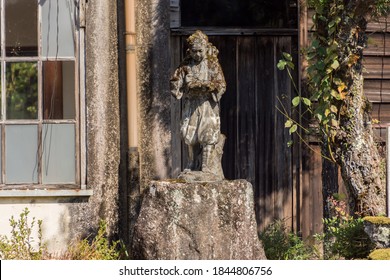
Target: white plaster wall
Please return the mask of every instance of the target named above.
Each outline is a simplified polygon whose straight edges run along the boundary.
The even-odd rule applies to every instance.
[[[51,252],[60,252],[65,250],[68,243],[70,232],[70,217],[67,203],[58,203],[58,199],[51,198],[27,199],[3,198],[0,201],[0,235],[5,235],[9,236],[11,231],[9,220],[13,215],[16,221],[19,219],[19,214],[27,207],[31,213],[28,216],[28,223],[30,224],[34,216],[36,221],[34,228],[33,237],[35,241],[38,241],[37,237],[38,225],[37,220],[43,220],[42,224],[43,242],[46,242],[48,250]],[[37,242],[33,245],[37,246]]]

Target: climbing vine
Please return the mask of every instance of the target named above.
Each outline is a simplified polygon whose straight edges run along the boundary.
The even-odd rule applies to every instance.
[[[320,134],[326,138],[328,145],[330,159],[335,162],[331,143],[335,142],[337,136],[340,132],[340,117],[348,117],[348,97],[351,93],[351,88],[354,77],[354,67],[362,61],[362,51],[365,46],[365,42],[361,46],[359,40],[366,40],[365,36],[356,21],[356,15],[362,7],[357,5],[351,10],[345,4],[351,1],[339,0],[308,0],[308,5],[316,11],[313,17],[314,29],[313,38],[310,45],[304,52],[309,66],[306,71],[308,90],[311,96],[303,97],[297,87],[298,96],[292,99],[292,107],[296,109],[302,102],[306,108],[305,113],[309,112],[319,124]],[[390,0],[367,0],[372,3],[365,6],[365,13],[369,12],[376,17],[386,14],[390,9]],[[283,57],[278,64],[279,70],[287,70],[290,76],[294,66],[291,55],[283,52]],[[290,134],[298,132],[298,127],[302,126],[288,115],[285,127],[289,128]],[[353,26],[351,32],[343,32],[344,26]],[[285,111],[281,112],[286,115]]]
[[[307,89],[308,95],[303,96],[298,89],[298,95],[292,99],[292,109],[304,108],[303,113],[297,120],[292,117],[283,105],[279,109],[286,117],[285,127],[289,129],[290,134],[295,134],[303,141],[302,132],[311,132],[301,124],[301,119],[309,112],[310,118],[315,120],[322,147],[323,156],[339,165],[350,199],[349,207],[353,213],[358,212],[364,215],[376,215],[384,212],[385,200],[384,184],[381,179],[380,159],[374,138],[371,115],[371,106],[363,90],[363,51],[367,44],[366,28],[368,20],[384,15],[390,11],[390,0],[307,0],[308,4],[315,12],[313,18],[313,29],[311,43],[305,51],[306,60],[308,65],[306,72]],[[294,66],[291,55],[284,53],[278,64],[278,69],[287,70],[290,76]]]

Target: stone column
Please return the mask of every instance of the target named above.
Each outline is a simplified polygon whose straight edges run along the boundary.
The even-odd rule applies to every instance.
[[[170,70],[169,44],[170,32],[170,10],[169,0],[145,0],[143,1],[137,1],[136,7],[137,13],[136,31],[137,35],[138,81],[139,103],[140,113],[139,127],[140,139],[139,147],[140,161],[140,175],[141,189],[145,187],[150,179],[161,179],[170,177],[171,169],[171,135],[170,122],[171,100],[169,88]]]
[[[76,203],[70,207],[71,227],[73,237],[85,236],[96,230],[100,219],[104,219],[107,223],[110,236],[117,232],[119,218],[118,213],[119,170],[120,158],[120,121],[118,75],[118,51],[117,22],[117,8],[116,1],[96,0],[88,2],[86,18],[86,98],[87,121],[86,125],[87,133],[87,187],[93,189],[93,195],[85,202]]]

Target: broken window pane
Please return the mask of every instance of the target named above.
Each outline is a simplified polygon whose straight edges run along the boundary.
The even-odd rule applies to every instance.
[[[38,9],[37,0],[7,0],[5,3],[5,16],[6,56],[38,56],[38,43],[37,20],[37,13]]]
[[[37,125],[6,125],[5,135],[5,164],[6,162],[5,171],[6,172],[5,179],[7,184],[30,183],[38,183],[38,161],[37,157],[38,153],[38,130]]]
[[[75,8],[73,0],[53,0],[49,1],[41,1],[42,9],[42,56],[51,58],[58,57],[73,57],[75,48]]]
[[[7,119],[37,119],[38,103],[38,86],[37,63],[33,62],[14,62],[6,64],[6,93],[7,97],[6,104]]]
[[[43,64],[43,103],[44,119],[75,119],[75,69],[73,61],[45,61]]]
[[[43,166],[42,177],[44,184],[66,183],[71,184],[75,183],[75,124],[45,124],[43,127],[42,143],[43,151],[43,158],[42,162]]]

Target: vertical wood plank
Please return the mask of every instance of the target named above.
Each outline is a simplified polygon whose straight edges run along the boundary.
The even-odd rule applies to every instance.
[[[230,179],[234,179],[238,178],[235,172],[236,153],[235,153],[237,129],[237,87],[236,83],[237,79],[236,74],[236,36],[210,36],[209,40],[216,46],[219,51],[219,61],[223,70],[227,86],[225,94],[221,97],[221,110],[220,114],[221,120],[221,132],[227,137],[224,148],[224,153],[222,159],[222,164],[225,178]]]
[[[301,190],[302,192],[301,223],[301,231],[303,237],[308,237],[314,234],[322,231],[322,219],[323,215],[322,196],[322,176],[321,178],[322,163],[321,150],[319,146],[312,144],[311,146],[312,150],[307,147],[303,147],[303,161],[302,165],[303,171],[303,182]]]
[[[275,78],[274,73],[274,37],[258,37],[256,45],[256,60],[257,64],[256,77],[256,103],[257,117],[256,144],[257,148],[256,159],[257,170],[256,175],[256,179],[257,185],[255,186],[257,198],[257,218],[261,231],[274,219],[274,198],[273,185],[275,180],[274,175],[273,156],[274,134],[274,120],[273,116],[275,112],[273,111],[275,90],[274,85]]]
[[[238,37],[237,52],[238,50],[237,60],[237,93],[238,115],[237,124],[238,134],[237,132],[236,173],[239,178],[245,179],[254,184],[255,182],[255,156],[256,148],[254,139],[255,135],[255,97],[254,74],[255,66],[253,57],[253,53],[255,45],[255,37],[249,36]]]
[[[275,136],[275,169],[277,181],[276,190],[276,200],[277,218],[282,218],[289,222],[290,228],[292,225],[292,150],[287,144],[291,139],[289,132],[284,126],[286,119],[280,112],[275,109],[275,121],[276,125],[274,130]],[[286,71],[281,71],[277,69],[276,64],[282,57],[283,52],[291,53],[291,37],[280,37],[276,39],[275,63],[274,68],[276,72],[275,75],[277,78],[275,85],[275,103],[274,108],[282,106],[279,101],[287,100],[284,106],[290,115],[291,113],[291,104],[292,94],[291,81]]]

